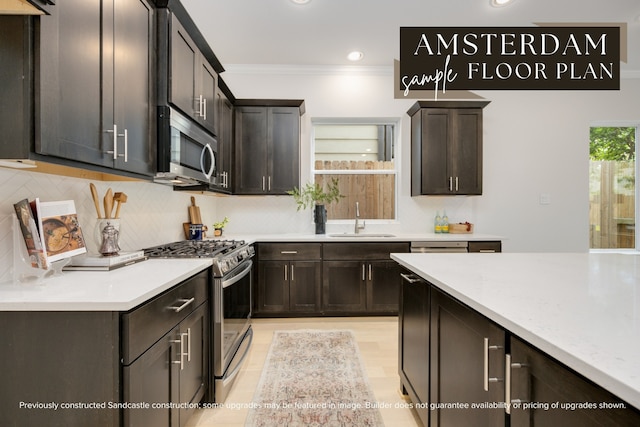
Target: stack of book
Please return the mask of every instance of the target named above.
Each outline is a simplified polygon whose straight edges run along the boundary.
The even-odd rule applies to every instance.
[[[111,256],[104,256],[82,255],[73,257],[70,263],[63,268],[63,270],[74,270],[97,271],[108,271],[133,264],[147,259],[143,250],[138,250],[140,251],[121,252],[117,255]]]

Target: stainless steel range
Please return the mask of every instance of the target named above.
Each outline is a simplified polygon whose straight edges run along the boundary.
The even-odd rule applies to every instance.
[[[249,350],[253,334],[251,327],[252,287],[252,258],[255,253],[254,248],[243,241],[231,240],[185,240],[145,249],[145,255],[154,258],[212,258],[212,284],[209,298],[211,306],[211,353],[213,357],[210,376],[210,391],[208,400],[220,403],[224,401]]]

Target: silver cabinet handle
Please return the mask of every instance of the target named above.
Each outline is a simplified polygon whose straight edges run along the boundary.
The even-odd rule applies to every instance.
[[[180,349],[178,354],[179,358],[180,359],[176,361],[172,361],[173,364],[179,364],[180,366],[180,370],[184,370],[184,356],[188,356],[188,354],[184,352],[184,337],[188,335],[190,333],[181,333],[178,340],[172,340],[169,342],[174,343],[179,343],[180,345]]]
[[[456,175],[455,180],[455,191],[458,192],[459,188],[458,182],[458,178]]]
[[[271,191],[271,176],[268,176],[268,187],[267,191]]]
[[[489,345],[489,338],[484,336],[484,345],[483,356],[484,361],[483,372],[483,385],[484,391],[489,391],[489,383],[494,382],[499,382],[501,379],[493,377],[493,378],[489,377],[489,350],[497,350],[503,347],[501,346],[495,346]]]
[[[265,179],[266,179],[264,175],[262,178],[262,190],[265,191],[266,187],[265,183]]]
[[[506,353],[505,358],[505,411],[507,414],[511,414],[511,403],[520,403],[527,402],[527,400],[519,399],[511,399],[511,373],[512,369],[516,369],[525,368],[529,366],[524,363],[511,362],[511,355]]]
[[[202,110],[202,116],[205,121],[207,120],[207,101],[206,97],[203,97],[202,104],[203,105]]]
[[[295,277],[294,272],[295,272],[294,267],[294,265],[291,265],[291,281],[295,281]]]
[[[188,341],[187,348],[187,361],[190,362],[191,360],[191,328],[188,328],[187,331],[187,337]]]
[[[505,410],[506,414],[510,414],[511,412],[510,408],[511,404],[511,355],[506,353],[505,358]]]
[[[287,281],[288,279],[288,265],[285,264],[284,267],[284,280]]]
[[[176,302],[181,303],[183,304],[179,306],[173,306],[167,308],[171,310],[172,310],[176,313],[177,313],[183,310],[188,306],[195,301],[195,297],[188,299],[180,299]]]
[[[295,251],[281,251],[281,254],[297,254],[298,252],[294,250]]]
[[[128,162],[128,131],[126,128],[124,131],[123,137],[124,135],[124,161],[125,163]]]
[[[413,275],[412,275],[401,273],[400,276],[406,281],[411,284],[416,283],[421,281],[420,279]]]
[[[372,279],[372,266],[370,263],[368,266],[368,280],[371,281]]]
[[[478,252],[483,253],[496,253],[496,250],[490,249],[484,249],[486,250],[481,250]]]
[[[366,280],[365,271],[365,267],[366,269],[364,262],[362,265],[362,280],[364,281]]]
[[[117,160],[118,156],[117,147],[117,139],[118,135],[117,130],[117,126],[118,125],[114,124],[113,129],[104,131],[107,133],[112,133],[113,135],[113,150],[106,151],[106,153],[111,154],[113,154],[113,160]]]
[[[450,192],[453,191],[453,180],[452,182],[453,178],[451,177],[449,177],[449,190]]]

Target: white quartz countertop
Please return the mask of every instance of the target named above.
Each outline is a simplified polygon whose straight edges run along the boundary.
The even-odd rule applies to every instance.
[[[340,232],[321,234],[285,233],[281,234],[237,234],[223,235],[220,239],[229,239],[244,240],[250,243],[261,242],[313,242],[328,243],[351,242],[391,242],[432,241],[436,242],[441,241],[500,241],[505,240],[504,237],[495,235],[470,233],[468,234],[457,234],[449,233],[445,234],[427,233],[400,233],[388,232],[367,231],[361,233],[360,236],[353,236]],[[388,233],[390,236],[380,237]]]
[[[640,409],[640,254],[503,253],[493,254],[463,253],[459,254],[392,254],[392,258],[429,282],[528,342],[636,407]]]
[[[207,268],[212,264],[210,259],[151,259],[135,264],[110,271],[66,271],[59,275],[45,278],[37,282],[20,282],[0,284],[0,311],[127,311]]]

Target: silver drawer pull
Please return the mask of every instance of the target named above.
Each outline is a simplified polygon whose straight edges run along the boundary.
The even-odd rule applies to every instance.
[[[182,305],[175,307],[177,306],[168,307],[168,309],[173,310],[177,313],[181,311],[195,301],[195,297],[188,299],[178,299],[177,303],[183,303]]]
[[[406,281],[410,283],[416,283],[422,281],[413,275],[410,275],[402,273],[399,275]]]
[[[299,252],[295,251],[281,251],[281,254],[296,254]]]

